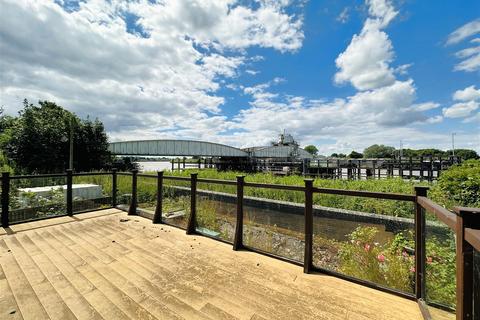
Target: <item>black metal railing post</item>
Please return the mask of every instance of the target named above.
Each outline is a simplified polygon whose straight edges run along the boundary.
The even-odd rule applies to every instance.
[[[136,215],[137,205],[137,178],[138,170],[136,169],[132,170],[131,169],[132,177],[132,192],[131,201],[128,212],[128,215]]]
[[[240,250],[243,246],[243,208],[244,186],[244,180],[245,176],[238,175],[237,178],[237,182],[236,217],[236,223],[234,241],[233,246],[233,250]]]
[[[10,179],[10,173],[8,172],[3,172],[2,175],[2,191],[1,198],[2,206],[1,221],[2,227],[4,227],[5,228],[9,226],[9,207]]]
[[[112,168],[112,207],[115,208],[116,208],[117,204],[117,177],[118,177],[116,168]]]
[[[197,180],[198,174],[196,173],[191,173],[191,203],[190,214],[187,227],[186,233],[189,234],[193,234],[195,233],[196,225],[196,198]]]
[[[305,208],[304,212],[305,218],[305,240],[304,263],[304,273],[310,273],[313,267],[313,179],[305,179]]]
[[[425,229],[425,211],[421,205],[416,200],[415,205],[415,293],[416,299],[425,299],[425,262],[426,258]],[[415,187],[415,197],[426,197],[427,195],[428,187],[419,186]]]
[[[72,216],[73,214],[73,170],[71,169],[67,169],[66,171],[67,177],[66,181],[67,179],[66,201],[67,215]]]
[[[157,171],[157,192],[156,203],[156,207],[153,219],[153,224],[162,223],[162,215],[163,195],[163,171],[159,171],[158,173]]]
[[[474,281],[473,266],[473,246],[465,240],[465,228],[471,228],[480,229],[480,210],[471,208],[454,207],[454,211],[457,215],[456,234],[456,315],[456,320],[469,320],[473,319],[473,285]]]

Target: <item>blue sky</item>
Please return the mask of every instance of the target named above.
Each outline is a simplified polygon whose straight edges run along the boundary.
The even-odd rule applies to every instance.
[[[55,101],[82,116],[99,117],[105,124],[111,140],[178,138],[213,141],[239,146],[266,144],[285,128],[302,144],[316,144],[322,153],[361,151],[370,144],[380,143],[398,146],[401,139],[405,147],[419,148],[430,147],[450,149],[450,134],[456,131],[457,147],[480,149],[480,2],[472,0],[456,1],[383,0],[349,1],[288,1],[182,0],[158,2],[145,0],[131,1],[26,1],[0,0],[0,73],[0,103],[8,113],[17,113],[24,97],[34,101],[46,99]]]

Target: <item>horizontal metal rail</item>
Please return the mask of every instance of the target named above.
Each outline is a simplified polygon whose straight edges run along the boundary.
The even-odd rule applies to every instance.
[[[67,177],[67,174],[65,173],[61,173],[63,174],[50,174],[32,175],[24,175],[10,176],[10,179],[13,180],[27,179],[44,178],[50,178],[63,177]]]
[[[111,175],[114,173],[112,172],[83,172],[81,173],[72,173],[72,176],[96,176]]]
[[[475,250],[480,251],[480,230],[477,229],[465,228],[465,240],[472,245],[475,249]]]
[[[253,183],[249,182],[245,182],[244,185],[246,187],[262,188],[273,189],[281,190],[294,191],[298,191],[303,192],[305,191],[305,187],[299,186],[285,185],[273,184]]]
[[[375,192],[363,191],[347,190],[341,189],[319,188],[315,188],[314,186],[313,191],[315,193],[329,194],[340,195],[350,196],[363,197],[394,200],[415,202],[416,197],[413,195],[393,193],[387,193]]]
[[[229,185],[236,186],[237,184],[237,182],[232,180],[227,180],[213,179],[199,178],[198,177],[197,182],[202,183],[218,184],[223,185]]]
[[[419,196],[417,199],[418,204],[428,211],[434,213],[436,217],[452,229],[455,230],[457,222],[457,216],[453,213],[429,199],[425,197]]]

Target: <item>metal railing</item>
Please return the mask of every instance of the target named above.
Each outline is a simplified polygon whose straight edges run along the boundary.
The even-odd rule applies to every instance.
[[[236,217],[233,241],[233,250],[246,249],[304,266],[304,273],[321,272],[336,276],[351,281],[418,301],[422,313],[427,320],[430,316],[425,301],[425,269],[426,253],[425,234],[426,224],[425,211],[431,212],[441,221],[454,231],[457,239],[456,252],[457,307],[456,312],[457,320],[473,319],[474,308],[478,318],[479,307],[478,294],[474,290],[474,262],[473,258],[474,250],[480,251],[480,209],[459,207],[455,208],[453,213],[427,198],[427,187],[415,187],[415,195],[404,194],[318,188],[313,186],[313,179],[304,179],[304,186],[283,185],[245,182],[244,176],[237,176],[236,181],[198,178],[197,173],[192,173],[189,177],[167,176],[158,171],[157,175],[141,174],[136,169],[129,172],[118,172],[114,170],[110,172],[92,173],[74,173],[70,169],[64,174],[17,176],[12,176],[8,173],[3,173],[1,181],[2,189],[1,199],[2,203],[1,221],[4,228],[10,225],[9,218],[10,184],[12,180],[45,177],[65,177],[67,182],[66,189],[66,215],[73,215],[73,199],[72,194],[73,176],[104,175],[112,175],[112,187],[111,208],[117,207],[117,182],[118,176],[131,176],[131,200],[127,210],[129,215],[138,215],[137,186],[138,177],[156,179],[156,205],[152,219],[153,223],[165,223],[162,206],[164,185],[165,181],[179,181],[189,183],[190,199],[190,210],[186,230],[187,234],[197,234],[197,183],[205,183],[229,186],[236,186]],[[414,295],[330,270],[324,269],[313,265],[313,198],[315,194],[324,194],[371,198],[410,202],[415,205],[415,284]],[[305,242],[303,263],[257,249],[246,246],[243,239],[244,211],[244,187],[304,192],[304,230]]]

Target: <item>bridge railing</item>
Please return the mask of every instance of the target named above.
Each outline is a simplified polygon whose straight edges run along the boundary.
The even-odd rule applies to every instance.
[[[113,172],[89,173],[76,173],[69,171],[63,174],[18,176],[2,173],[1,216],[2,227],[7,228],[12,224],[64,215],[73,215],[81,212],[116,207],[128,211],[128,215],[142,215],[150,218],[155,223],[169,224],[185,229],[187,234],[199,234],[232,244],[233,250],[250,250],[303,266],[305,273],[321,272],[417,301],[426,319],[430,317],[428,305],[429,301],[428,273],[433,263],[444,263],[444,261],[430,261],[426,236],[431,229],[438,231],[439,226],[426,219],[427,214],[431,214],[450,229],[457,240],[452,252],[456,261],[456,273],[446,275],[456,279],[456,319],[471,319],[479,313],[479,294],[480,208],[457,208],[452,212],[428,199],[426,187],[415,187],[415,195],[320,188],[315,187],[313,179],[305,179],[303,186],[256,183],[245,181],[245,176],[237,176],[236,180],[201,179],[194,173],[189,177],[168,176],[161,172],[156,175],[140,174],[135,170],[131,172]],[[332,220],[339,222],[333,225],[339,228],[354,215],[358,226],[368,226],[381,215],[348,211],[330,211],[313,203],[321,197],[352,197],[411,204],[413,209],[412,219],[381,218],[386,225],[394,223],[410,226],[413,236],[413,248],[400,247],[402,257],[388,256],[382,244],[364,243],[353,237],[339,244],[337,240],[321,239],[321,243],[315,238],[325,223],[329,232],[336,232],[331,226]],[[411,276],[406,275],[408,282],[412,285],[411,289],[400,289],[373,278],[350,274],[343,269],[338,270],[327,267],[322,263],[329,259],[338,259],[339,254],[343,257],[347,254],[353,254],[349,257],[358,270],[364,267],[365,260],[373,257],[375,272],[382,272],[390,258],[405,265],[412,263]],[[296,214],[295,222],[304,229],[299,232],[283,229],[276,224],[279,207]],[[262,228],[252,222],[251,210],[255,205],[274,214],[263,222],[268,228]],[[295,259],[272,248],[279,243],[290,243],[296,251],[301,243],[302,253],[294,252]],[[262,197],[268,190],[294,198],[296,203],[266,199]],[[51,188],[52,194],[43,196],[43,202],[33,199],[37,189],[24,190],[36,187]],[[261,232],[267,233],[276,243],[261,247],[255,242],[262,237]],[[220,209],[224,225],[218,226],[219,215],[212,217],[207,213]],[[341,250],[334,255],[325,248],[333,243]],[[81,193],[91,187],[93,195],[81,197]],[[18,219],[18,210],[28,211],[28,216]],[[78,185],[83,185],[86,189],[78,193]],[[433,302],[435,307],[446,307],[440,303]],[[319,220],[325,213],[327,218]],[[357,228],[355,232],[360,233],[362,229]],[[220,203],[221,209],[214,207]]]

